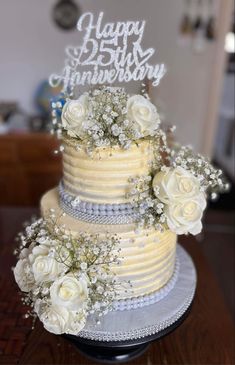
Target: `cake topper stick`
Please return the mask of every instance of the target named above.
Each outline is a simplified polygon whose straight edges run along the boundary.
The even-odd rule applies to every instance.
[[[52,74],[49,79],[51,86],[57,86],[62,83],[63,85],[63,92],[71,92],[76,85],[83,85],[112,84],[116,82],[121,83],[133,81],[140,81],[145,79],[152,80],[152,85],[157,86],[165,73],[165,68],[164,64],[151,64],[148,62],[155,53],[155,48],[142,49],[141,43],[144,33],[146,23],[144,20],[120,22],[122,21],[103,23],[104,12],[100,12],[97,19],[93,14],[88,12],[83,14],[78,21],[77,26],[78,31],[84,33],[83,41],[81,45],[76,47],[68,46],[65,51],[68,58],[65,61],[65,66],[61,74]]]

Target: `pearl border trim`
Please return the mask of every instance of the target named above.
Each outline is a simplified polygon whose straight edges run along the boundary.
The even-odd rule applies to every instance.
[[[187,310],[192,302],[195,292],[193,287],[192,293],[186,298],[184,303],[181,307],[176,314],[157,324],[136,330],[123,333],[122,332],[106,333],[105,332],[101,333],[96,332],[84,331],[79,332],[79,337],[80,337],[96,341],[108,342],[117,341],[133,340],[142,338],[153,335],[163,330],[178,321]]]
[[[95,318],[91,316],[90,322],[87,329],[82,330],[78,335],[79,337],[95,341],[106,342],[116,342],[134,340],[157,334],[178,321],[189,308],[193,300],[195,294],[197,278],[195,267],[190,256],[187,253],[182,247],[178,245],[177,250],[180,267],[178,278],[175,287],[167,297],[158,303],[150,305],[148,311],[144,308],[123,312],[124,317],[126,322],[123,325],[123,330],[113,330],[115,327],[115,322],[119,323],[122,318],[122,313],[118,312],[110,312],[109,319],[114,325],[110,327],[108,323],[102,323],[96,330]],[[154,313],[158,313],[158,307],[162,313],[159,318],[155,318]],[[148,324],[145,325],[143,320],[141,320],[142,316],[147,319]],[[175,299],[177,303],[179,295],[181,297],[180,304],[174,304]],[[176,306],[174,312],[172,312],[173,306]],[[120,328],[121,324],[116,326]],[[139,322],[139,328],[137,322]],[[133,322],[134,324],[132,329]]]
[[[90,223],[105,224],[127,224],[136,222],[138,215],[135,211],[133,206],[129,203],[121,204],[100,204],[82,201],[81,200],[76,204],[74,204],[75,197],[67,192],[64,187],[63,182],[60,182],[59,187],[60,203],[61,207],[65,212],[76,219],[86,221]]]
[[[166,285],[165,285],[161,288],[158,290],[148,295],[122,300],[118,300],[113,303],[113,310],[115,311],[119,310],[120,311],[141,308],[148,305],[157,303],[157,302],[166,297],[169,293],[174,287],[176,282],[177,282],[179,272],[180,264],[178,257],[176,257],[176,259],[174,271],[173,275]]]

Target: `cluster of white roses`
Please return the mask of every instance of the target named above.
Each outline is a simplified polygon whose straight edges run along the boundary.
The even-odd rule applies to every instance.
[[[65,104],[62,110],[61,121],[63,130],[71,137],[86,140],[86,143],[92,147],[96,147],[114,145],[119,145],[124,148],[128,148],[131,142],[147,136],[154,136],[158,129],[160,122],[156,107],[146,98],[140,95],[134,95],[129,97],[122,88],[107,87],[103,87],[82,95],[76,100],[68,100]]]
[[[154,226],[157,230],[162,231],[167,228],[178,234],[185,234],[190,233],[196,235],[201,231],[202,227],[201,221],[203,212],[206,206],[206,197],[201,188],[199,180],[189,171],[181,167],[163,167],[153,175],[148,175],[139,177],[130,181],[131,187],[129,194],[136,208],[138,215],[137,223],[139,228]]]
[[[49,239],[46,243],[37,245],[32,243],[29,248],[26,248],[20,253],[19,260],[14,270],[15,279],[20,289],[24,292],[31,292],[35,298],[34,303],[34,309],[47,330],[56,334],[67,333],[76,334],[84,327],[86,315],[86,305],[88,297],[88,278],[84,275],[75,272],[66,274],[67,269],[66,265],[58,262],[50,253],[52,249],[51,241]]]
[[[219,195],[217,194],[228,190],[229,186],[222,174],[222,171],[212,166],[208,160],[202,156],[194,153],[191,148],[182,146],[178,151],[171,150],[168,154],[168,148],[165,148],[165,159],[169,165],[168,167],[162,158],[154,164],[150,175],[142,176],[130,180],[131,186],[129,194],[139,214],[138,223],[139,228],[146,226],[152,226],[161,231],[167,228],[178,234],[186,234],[190,233],[196,235],[200,233],[202,229],[202,219],[203,213],[206,207],[206,200],[208,196],[213,200]],[[159,146],[156,151],[160,151]]]
[[[201,220],[203,212],[206,206],[206,200],[205,193],[201,190],[200,181],[189,171],[179,166],[175,168],[171,167],[166,167],[155,175],[152,182],[154,192],[156,196],[164,205],[164,213],[169,229],[177,234],[185,234],[190,233],[195,235],[201,232],[202,226]]]
[[[40,219],[26,228],[26,232],[20,235],[20,244],[19,259],[14,269],[14,273],[15,279],[19,287],[26,295],[25,303],[29,304],[32,308],[32,312],[36,313],[46,329],[51,332],[57,334],[67,333],[77,335],[85,325],[88,314],[96,312],[100,315],[105,314],[110,308],[115,297],[114,282],[114,278],[106,262],[115,262],[118,256],[113,256],[113,248],[116,243],[113,238],[108,238],[104,242],[100,241],[97,249],[98,237],[84,236],[77,240],[70,237],[54,225],[57,234],[51,234],[48,230],[48,221]]]

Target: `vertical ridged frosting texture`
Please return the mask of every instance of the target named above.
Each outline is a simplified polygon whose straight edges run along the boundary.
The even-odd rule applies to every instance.
[[[117,276],[120,282],[130,281],[132,285],[131,290],[124,291],[125,285],[121,286],[117,293],[119,299],[126,299],[134,297],[143,296],[155,292],[164,286],[169,281],[173,274],[175,267],[176,235],[169,230],[162,233],[158,232],[155,230],[144,230],[139,233],[130,232],[127,234],[122,235],[120,246],[121,246],[121,255],[122,257],[121,264],[113,269]]]
[[[103,225],[87,223],[76,219],[68,215],[62,216],[62,211],[59,205],[59,197],[57,189],[53,189],[44,195],[41,201],[41,206],[42,216],[45,218],[52,207],[56,215],[60,217],[60,223],[66,227],[73,236],[78,236],[83,232],[94,234],[97,233],[104,236],[108,233],[118,235],[121,250],[120,255],[120,265],[116,265],[112,268],[122,285],[117,290],[118,299],[124,299],[146,295],[157,291],[167,283],[173,274],[175,265],[176,235],[168,229],[162,233],[153,228],[136,231],[136,226],[132,224],[118,225]],[[131,289],[127,283],[130,280],[133,286]]]
[[[151,163],[153,155],[151,141],[139,141],[138,144],[132,144],[128,150],[124,150],[117,147],[98,148],[89,156],[82,145],[78,150],[66,140],[64,141],[63,162],[63,181],[65,189],[70,193],[74,195],[78,195],[82,200],[102,204],[110,204],[127,203],[126,195],[129,187],[129,178],[138,176],[148,174],[151,168]]]

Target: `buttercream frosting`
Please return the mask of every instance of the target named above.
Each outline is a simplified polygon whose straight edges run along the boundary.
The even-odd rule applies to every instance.
[[[119,147],[112,147],[98,148],[93,152],[92,156],[88,155],[84,147],[77,149],[73,146],[66,139],[64,140],[63,163],[63,181],[65,189],[70,193],[80,197],[83,201],[89,201],[93,203],[104,203],[115,204],[128,202],[126,195],[130,187],[129,179],[133,177],[149,174],[151,167],[151,162],[153,158],[153,150],[150,140],[140,140],[137,145],[133,143],[128,150],[124,150]]]
[[[135,297],[152,293],[164,286],[169,280],[173,274],[175,265],[176,235],[169,230],[161,233],[153,228],[149,229],[144,229],[137,233],[135,224],[109,225],[102,225],[85,222],[74,218],[68,215],[64,215],[59,203],[59,198],[58,189],[55,188],[44,195],[41,201],[41,206],[42,216],[46,217],[50,209],[54,209],[56,215],[60,216],[61,223],[67,227],[72,235],[78,236],[83,232],[87,232],[93,234],[98,233],[102,236],[107,234],[117,234],[120,243],[118,248],[121,248],[120,257],[120,265],[115,265],[111,268],[117,276],[120,285],[117,289],[117,298],[124,299]],[[132,286],[131,289],[127,283],[130,279]]]

